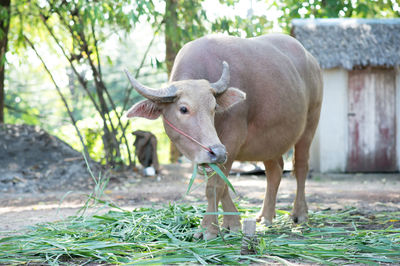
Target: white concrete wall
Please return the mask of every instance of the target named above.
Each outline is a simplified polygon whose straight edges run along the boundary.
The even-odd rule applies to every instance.
[[[397,125],[396,132],[396,144],[397,166],[397,170],[400,171],[400,67],[397,67],[396,70],[396,127]]]
[[[310,164],[310,168],[320,172],[343,172],[346,170],[348,139],[347,110],[348,110],[348,74],[346,70],[338,68],[323,70],[324,89],[324,93],[320,121],[311,149]]]
[[[319,125],[314,136],[313,141],[310,148],[310,152],[309,167],[311,171],[321,172],[320,161],[320,140]]]

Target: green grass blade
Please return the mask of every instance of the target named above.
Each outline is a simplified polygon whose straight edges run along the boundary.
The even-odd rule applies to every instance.
[[[240,215],[240,212],[205,212],[204,215]]]
[[[189,183],[188,188],[186,192],[186,195],[188,195],[191,188],[197,175],[198,164],[197,166],[197,163],[194,167],[192,175]]]
[[[209,164],[210,167],[218,174],[231,189],[236,195],[236,192],[233,186],[225,175],[219,167],[215,164]]]
[[[140,208],[130,211],[114,208],[105,214],[82,217],[78,216],[68,218],[61,221],[37,225],[27,229],[16,236],[8,236],[0,239],[0,264],[71,264],[91,263],[96,264],[169,264],[182,263],[191,264],[195,263],[206,264],[249,264],[271,260],[288,265],[292,261],[303,264],[316,263],[327,265],[348,264],[400,264],[400,229],[396,228],[396,223],[384,223],[392,213],[376,213],[374,220],[370,220],[372,230],[366,229],[361,225],[367,225],[364,216],[354,208],[341,211],[329,210],[310,212],[310,222],[300,225],[294,225],[285,211],[277,211],[275,222],[267,228],[260,226],[256,229],[259,242],[256,255],[240,255],[242,239],[240,234],[228,234],[221,238],[206,241],[193,239],[193,234],[200,224],[201,218],[207,213],[205,205],[196,206],[181,204],[171,204],[156,208]],[[252,215],[258,212],[259,208],[242,207],[240,212]],[[237,213],[215,212],[214,214],[236,215]]]

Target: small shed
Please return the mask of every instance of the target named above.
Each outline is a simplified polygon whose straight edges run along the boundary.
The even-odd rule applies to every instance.
[[[316,171],[325,172],[398,172],[400,167],[400,19],[294,19],[292,23],[292,35],[300,41],[308,51],[316,57],[323,71],[324,87],[324,94],[320,122],[311,150],[310,167]]]

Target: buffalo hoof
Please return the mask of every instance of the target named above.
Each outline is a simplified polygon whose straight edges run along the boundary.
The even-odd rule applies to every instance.
[[[217,234],[215,233],[210,232],[206,231],[203,235],[203,240],[211,240],[216,238],[217,236]]]
[[[303,223],[308,221],[308,216],[307,214],[303,214],[299,215],[292,214],[292,219],[294,223],[299,224]]]
[[[203,237],[203,233],[201,232],[196,232],[193,237],[196,239],[201,239]]]
[[[209,232],[205,231],[207,232],[198,232],[194,234],[194,238],[197,239],[209,240],[213,239],[217,237],[217,234],[215,233]]]
[[[262,224],[266,226],[268,226],[272,225],[272,219],[273,218],[269,219],[264,216],[262,216],[261,213],[258,217],[257,215],[256,222],[260,222]]]
[[[266,226],[268,226],[272,225],[272,220],[267,219],[264,217],[262,217],[260,221],[261,223],[262,224]]]
[[[225,230],[232,232],[239,232],[241,229],[240,217],[238,216],[224,216],[224,218],[222,226]]]
[[[298,223],[298,224],[302,223],[307,222],[308,218],[308,210],[307,206],[305,202],[301,202],[303,203],[295,204],[295,205],[292,211],[291,216],[294,223]]]
[[[225,233],[237,233],[241,231],[241,225],[235,226],[227,226],[223,225],[222,228],[222,232]]]

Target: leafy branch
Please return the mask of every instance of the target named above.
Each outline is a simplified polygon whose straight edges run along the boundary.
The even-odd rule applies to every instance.
[[[89,153],[85,144],[82,136],[78,127],[77,126],[76,121],[74,117],[66,99],[61,91],[60,87],[59,87],[52,74],[46,63],[39,53],[34,45],[30,40],[28,37],[24,36],[24,37],[26,41],[35,53],[38,58],[41,62],[46,71],[50,77],[55,87],[57,92],[61,99],[67,112],[74,127],[78,135],[82,145],[86,157],[89,158]]]

